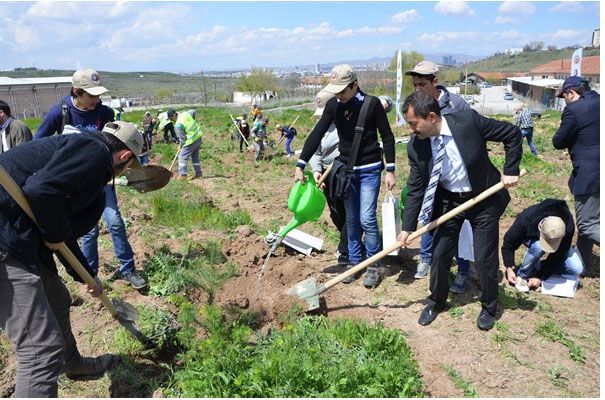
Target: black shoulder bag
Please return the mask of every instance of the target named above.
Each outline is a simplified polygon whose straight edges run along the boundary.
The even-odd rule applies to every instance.
[[[366,95],[364,99],[355,129],[355,133],[347,166],[335,158],[332,172],[334,175],[333,184],[334,182],[334,196],[343,201],[348,195],[353,175],[353,168],[355,165],[364,131],[365,122],[371,99],[369,95]]]

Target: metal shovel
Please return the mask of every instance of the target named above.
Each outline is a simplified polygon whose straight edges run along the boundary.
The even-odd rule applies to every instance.
[[[317,285],[314,278],[309,278],[297,284],[287,292],[291,295],[296,296],[307,301],[308,312],[319,308],[320,300],[318,296],[346,278],[359,272],[368,266],[383,258],[393,251],[398,250],[401,246],[401,242],[397,242],[345,272],[322,284]],[[408,240],[412,240],[433,229],[464,211],[470,209],[478,203],[504,188],[503,182],[499,182],[486,190],[477,196],[469,200],[409,235]],[[520,176],[526,175],[526,170],[521,170]]]
[[[128,187],[132,187],[140,193],[145,193],[157,190],[167,185],[172,175],[171,171],[159,165],[146,165],[141,168],[130,168],[126,170],[124,174],[128,182]]]
[[[135,307],[130,304],[118,299],[110,300],[104,291],[99,297],[101,301],[115,319],[131,333],[144,344],[149,346],[152,342],[136,327],[135,323],[138,319],[138,313]],[[2,186],[34,223],[37,223],[31,208],[25,196],[20,188],[2,166],[0,166],[0,183]],[[97,283],[84,267],[81,264],[65,243],[62,243],[58,250],[65,259],[88,286],[96,287]]]

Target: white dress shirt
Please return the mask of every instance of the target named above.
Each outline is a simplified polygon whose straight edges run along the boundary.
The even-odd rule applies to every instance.
[[[472,188],[469,180],[467,171],[457,146],[453,138],[446,119],[442,117],[442,122],[440,134],[444,142],[445,148],[445,154],[443,160],[442,168],[439,180],[440,185],[445,189],[451,192],[471,192]],[[435,137],[431,137],[431,147],[433,159],[435,159],[437,154],[437,145],[435,142]]]

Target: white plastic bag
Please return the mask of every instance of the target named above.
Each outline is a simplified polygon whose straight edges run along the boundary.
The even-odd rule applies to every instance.
[[[473,233],[471,225],[468,220],[464,220],[460,233],[459,237],[458,250],[458,257],[467,260],[475,262],[474,256],[473,241]]]
[[[397,237],[401,230],[401,223],[399,207],[399,200],[392,195],[391,191],[387,191],[382,204],[382,230],[383,250],[392,245],[397,241]],[[388,254],[396,256],[398,253],[398,249]]]

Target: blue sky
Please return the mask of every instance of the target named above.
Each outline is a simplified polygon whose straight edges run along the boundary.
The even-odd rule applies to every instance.
[[[161,71],[180,72],[272,66],[284,66],[392,56],[397,49],[431,54],[444,52],[459,53],[477,56],[520,47],[532,41],[543,41],[547,46],[590,45],[592,31],[600,25],[599,1],[530,2],[522,1],[488,2],[471,1],[467,2],[360,2],[353,1],[331,2],[122,2],[10,2],[0,1],[0,69],[31,66],[42,68],[73,69],[86,66],[108,71]]]

